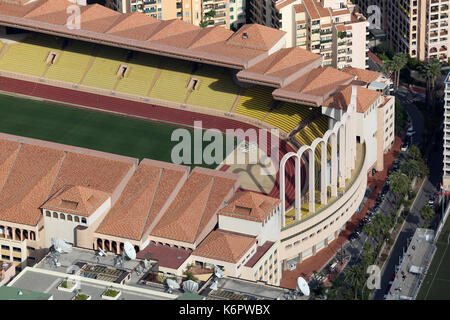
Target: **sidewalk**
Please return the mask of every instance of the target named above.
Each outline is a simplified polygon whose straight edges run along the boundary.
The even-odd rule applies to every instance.
[[[400,137],[395,137],[394,143],[390,151],[384,155],[384,170],[376,173],[374,176],[369,176],[368,181],[368,185],[372,190],[365,204],[360,212],[353,215],[352,219],[347,222],[346,229],[339,234],[338,238],[333,241],[325,248],[319,251],[316,255],[305,260],[304,262],[297,264],[297,268],[293,271],[283,270],[280,286],[287,288],[294,289],[296,288],[297,278],[300,276],[304,278],[308,281],[313,272],[321,270],[324,266],[348,240],[348,238],[353,231],[358,226],[360,221],[364,218],[368,210],[374,205],[376,198],[387,178],[387,173],[392,167],[393,162],[398,155],[402,144],[402,141]]]

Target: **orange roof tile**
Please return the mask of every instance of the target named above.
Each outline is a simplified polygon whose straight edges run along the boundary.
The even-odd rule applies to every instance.
[[[222,173],[218,171],[205,169],[196,167],[191,174],[164,215],[151,233],[152,236],[171,239],[190,243],[194,243],[207,225],[216,215],[222,203],[227,200],[228,195],[233,191],[239,176]]]
[[[233,263],[237,263],[256,243],[256,238],[247,235],[234,233],[227,231],[218,229],[210,233],[193,252],[192,255],[222,261]]]
[[[250,220],[259,222],[263,222],[272,211],[277,207],[281,200],[261,194],[248,191],[236,193],[226,206],[220,210],[219,215],[224,215],[246,220]]]
[[[78,186],[65,186],[55,194],[46,202],[40,208],[49,209],[82,216],[89,216],[93,213],[108,199],[109,195],[108,193],[90,188]]]
[[[357,112],[362,113],[366,112],[369,107],[382,95],[381,93],[373,90],[368,89],[364,87],[356,86],[357,90]],[[349,105],[351,101],[352,89],[352,85],[348,85],[336,93],[326,101],[325,100],[324,106],[329,107],[341,109],[345,108]]]
[[[357,80],[363,82],[367,85],[376,80],[382,75],[381,73],[369,70],[362,69],[358,68],[348,67],[347,68],[343,68],[342,71],[353,75],[357,77]]]
[[[140,240],[150,227],[154,224],[162,209],[178,184],[183,182],[182,178],[186,175],[189,169],[188,167],[168,164],[157,161],[149,161],[143,160],[123,191],[120,197],[96,231],[98,233],[111,235],[127,239]]]
[[[236,46],[242,47],[250,49],[262,50],[266,51],[273,47],[286,33],[286,32],[272,28],[267,27],[262,25],[254,24],[247,24],[242,27],[229,38],[226,42],[231,45]]]

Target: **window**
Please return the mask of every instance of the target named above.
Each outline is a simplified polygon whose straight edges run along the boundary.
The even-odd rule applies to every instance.
[[[13,247],[13,251],[16,252],[21,252],[22,251],[21,248]]]
[[[13,261],[17,262],[21,262],[21,258],[13,257]]]
[[[80,220],[78,216],[75,216],[74,219],[74,221],[78,223],[79,221],[80,223]]]
[[[8,250],[11,248],[9,246],[3,245],[1,247],[2,250]]]
[[[51,217],[51,215],[50,211],[46,211],[46,215],[47,217]]]
[[[86,218],[82,218],[81,221],[82,223],[86,224],[87,222]]]
[[[70,215],[68,215],[67,218],[68,221],[73,221],[73,217]]]

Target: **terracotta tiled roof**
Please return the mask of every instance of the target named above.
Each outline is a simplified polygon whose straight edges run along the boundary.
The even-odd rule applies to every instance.
[[[264,221],[271,212],[277,207],[281,200],[257,193],[248,191],[236,193],[226,206],[220,210],[219,215],[224,215],[246,220],[250,220],[260,222]]]
[[[76,186],[68,186],[64,187],[49,199],[41,208],[54,210],[66,213],[76,214],[82,216],[89,216],[97,210],[108,198],[109,194],[105,192],[86,187]]]
[[[368,89],[364,87],[356,86],[357,90],[357,112],[362,113],[366,112],[369,107],[382,95],[381,93],[373,90]],[[323,106],[341,109],[345,109],[349,105],[351,101],[352,89],[352,85],[348,85],[341,90],[336,93],[325,102]]]
[[[326,67],[324,68],[319,68],[315,69],[294,81],[287,86],[276,90],[273,93],[274,97],[281,100],[290,99],[296,100],[294,99],[302,100],[306,103],[309,102],[319,107],[323,102],[325,100],[335,92],[340,85],[345,85],[350,83],[354,76],[330,67]]]
[[[310,70],[312,66],[320,66],[322,57],[309,51],[296,47],[290,48],[282,49],[266,58],[261,62],[245,70],[239,72],[238,77],[240,79],[246,79],[248,82],[250,79],[264,81],[265,83],[272,82],[278,87],[288,84],[286,81],[290,76],[296,76],[291,80],[294,80]]]
[[[230,37],[227,41],[228,44],[245,48],[266,51],[273,47],[287,32],[257,24],[247,24],[242,27]]]
[[[29,225],[36,225],[40,216],[40,212],[39,208],[48,197],[53,183],[63,160],[64,153],[47,148],[32,145],[22,144],[16,157],[9,168],[6,180],[0,192],[0,220]]]
[[[262,245],[257,247],[257,249],[254,255],[246,262],[245,266],[248,267],[252,268],[266,253],[273,245],[274,243],[275,242],[267,241]]]
[[[252,247],[256,242],[256,238],[247,235],[234,233],[219,229],[210,233],[202,242],[196,250],[191,255],[232,263],[237,263]]]
[[[157,260],[159,267],[168,268],[177,270],[186,260],[190,256],[192,251],[179,248],[171,247],[164,245],[156,245],[151,243],[136,254],[137,259]]]
[[[195,168],[160,221],[151,233],[152,236],[171,239],[191,243],[197,241],[199,236],[210,221],[214,218],[223,202],[227,200],[228,195],[233,191],[238,178],[218,171]]]
[[[358,68],[349,67],[342,69],[342,71],[353,75],[357,77],[357,80],[365,83],[366,85],[371,83],[371,82],[375,81],[382,75],[381,73],[369,70],[362,69]]]
[[[71,201],[78,198],[82,211],[88,212],[91,200],[88,196],[86,188],[95,189],[93,193],[96,199],[107,193],[113,193],[126,174],[132,167],[134,163],[116,160],[104,158],[87,155],[90,150],[65,146],[69,150],[78,149],[78,152],[66,152],[63,145],[41,142],[37,140],[6,135],[2,134],[0,141],[0,220],[35,226],[41,215],[40,207],[53,196],[55,201],[62,197],[69,197]],[[69,189],[68,185],[77,186]],[[52,205],[58,205],[52,201]]]
[[[255,24],[245,26],[235,33],[220,26],[204,29],[178,19],[163,21],[152,18],[143,13],[122,14],[100,5],[95,4],[82,7],[80,19],[80,29],[70,29],[66,28],[68,21],[67,7],[74,6],[72,2],[64,0],[37,0],[31,5],[22,6],[0,2],[0,22],[4,25],[10,25],[39,32],[56,34],[60,33],[65,37],[70,37],[85,41],[107,43],[112,46],[126,47],[134,50],[173,56],[188,59],[201,60],[206,63],[224,65],[234,68],[244,68],[265,57],[268,51],[285,35],[284,31],[278,30]]]
[[[181,182],[182,177],[187,174],[189,168],[187,167],[167,164],[155,161],[149,163],[144,160],[139,166],[122,193],[120,197],[103,221],[95,233],[107,234],[127,239],[140,240],[143,235],[153,223],[175,188]]]

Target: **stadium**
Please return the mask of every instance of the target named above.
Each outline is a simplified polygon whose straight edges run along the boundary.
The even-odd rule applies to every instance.
[[[180,275],[189,263],[201,266],[222,265],[230,275],[279,285],[282,271],[314,255],[336,238],[363,201],[369,172],[383,169],[383,156],[394,142],[394,99],[382,85],[382,75],[376,72],[351,68],[341,70],[321,66],[322,57],[299,48],[285,48],[285,32],[255,24],[245,25],[236,32],[217,27],[203,29],[178,20],[160,21],[139,13],[121,14],[99,5],[80,7],[80,28],[69,27],[67,8],[74,3],[64,0],[4,1],[0,2],[0,90],[5,93],[58,103],[53,106],[36,104],[27,108],[2,105],[2,113],[12,125],[5,130],[2,122],[0,166],[3,188],[0,194],[0,241],[29,241],[23,248],[34,247],[28,258],[38,259],[48,245],[51,236],[69,237],[75,246],[121,253],[125,241],[130,241],[141,255],[184,256],[184,261],[160,263],[162,272]],[[171,147],[160,143],[167,125],[193,129],[194,121],[202,121],[203,129],[236,130],[269,130],[270,140],[257,151],[265,150],[268,159],[279,159],[279,169],[270,175],[260,175],[259,169],[277,164],[226,164],[205,168],[168,163]],[[39,173],[34,186],[23,180],[23,173],[12,174],[17,160],[32,177]],[[248,137],[237,135],[238,146],[231,155],[248,149]],[[79,220],[73,202],[85,204]],[[49,158],[45,161],[32,161],[37,151]],[[120,134],[108,133],[119,129],[125,138],[117,144]],[[49,192],[38,191],[37,187],[48,184]],[[152,129],[141,129],[149,120],[153,121]],[[137,143],[147,145],[148,153],[143,152]],[[92,196],[103,204],[91,205]],[[43,125],[28,126],[30,119]],[[67,131],[73,121],[80,124]],[[157,204],[148,202],[150,198],[159,200]]]

